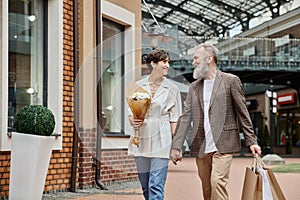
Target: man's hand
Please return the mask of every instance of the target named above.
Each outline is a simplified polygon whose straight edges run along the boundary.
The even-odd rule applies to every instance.
[[[258,145],[250,145],[250,149],[253,155],[254,156],[258,155],[256,154],[261,155],[261,147]]]
[[[182,151],[180,151],[176,149],[171,149],[170,154],[170,158],[172,162],[176,165],[177,165],[177,162],[182,160]]]

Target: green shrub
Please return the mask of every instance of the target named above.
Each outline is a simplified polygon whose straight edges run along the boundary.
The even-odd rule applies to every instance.
[[[55,120],[52,111],[45,107],[41,105],[29,105],[25,106],[20,110],[16,116],[15,121],[15,128],[17,132],[29,134],[40,135],[50,136],[52,134],[55,127]]]

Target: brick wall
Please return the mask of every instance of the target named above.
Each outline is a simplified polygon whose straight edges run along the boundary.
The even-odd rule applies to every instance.
[[[113,182],[128,181],[137,180],[138,179],[135,162],[133,156],[129,155],[128,156],[127,149],[118,149],[116,150],[102,150],[101,155],[102,155],[101,164],[101,181],[108,184]]]
[[[100,180],[105,184],[109,184],[113,182],[121,182],[128,181],[137,180],[136,168],[134,160],[132,156],[128,155],[127,149],[113,149],[111,150],[101,150],[100,175]],[[96,140],[96,130],[92,129],[87,130],[81,130],[79,134],[79,146],[78,153],[79,151],[78,174],[78,187],[82,188],[95,186],[95,175],[96,153]]]
[[[71,173],[72,153],[73,123],[73,69],[73,13],[72,6],[73,8],[72,0],[64,0],[63,9],[63,67],[63,132],[63,146],[62,150],[58,151],[54,151],[51,158],[45,185],[44,191],[60,190],[64,190],[70,188]]]
[[[1,152],[0,159],[0,197],[3,197],[8,196],[9,184],[9,178],[10,156],[10,152]]]
[[[95,177],[95,171],[93,166],[94,162],[94,159],[96,155],[96,130],[94,129],[90,129],[88,130],[81,130],[79,133],[79,145],[78,150],[79,156],[78,163],[78,186],[79,188],[90,187],[94,185],[95,185],[94,179]]]

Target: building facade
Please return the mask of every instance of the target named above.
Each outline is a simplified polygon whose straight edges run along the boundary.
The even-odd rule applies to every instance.
[[[55,132],[61,135],[57,141],[53,150],[44,187],[44,192],[72,190],[79,188],[96,186],[98,182],[109,183],[115,181],[125,181],[137,179],[133,158],[127,155],[127,146],[129,139],[125,134],[125,122],[126,118],[124,94],[126,83],[139,78],[139,70],[134,70],[141,61],[141,35],[140,31],[141,21],[141,1],[135,1],[129,5],[122,1],[85,1],[55,0],[41,1],[1,0],[0,5],[0,53],[1,63],[0,71],[1,81],[0,100],[1,104],[0,171],[0,198],[8,197],[9,190],[10,153],[11,138],[6,134],[14,130],[14,118],[16,114],[24,105],[33,104],[40,104],[46,106],[54,112],[56,123]],[[100,122],[102,128],[100,132],[103,139],[98,141],[99,133],[97,126]],[[97,86],[100,82],[103,87],[102,94],[97,93]],[[102,56],[95,59],[100,46]],[[101,37],[97,45],[97,32]],[[97,14],[101,15],[101,19],[97,20]],[[98,120],[99,110],[102,118]],[[101,70],[101,76],[95,76]],[[99,98],[101,109],[98,108]],[[75,141],[74,134],[78,136]],[[73,23],[76,18],[78,23]],[[77,67],[75,60],[78,59]]]

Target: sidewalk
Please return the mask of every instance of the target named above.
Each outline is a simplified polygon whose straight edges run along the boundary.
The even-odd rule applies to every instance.
[[[168,176],[166,184],[165,193],[165,200],[198,200],[202,199],[202,192],[200,184],[200,179],[198,178],[196,166],[194,158],[184,158],[183,161],[176,166],[170,163]],[[240,200],[243,184],[244,175],[246,166],[250,165],[251,161],[251,158],[234,158],[231,168],[231,173],[229,182],[228,187],[230,198],[232,200]],[[91,194],[91,195],[73,198],[75,200],[137,200],[143,200],[142,192],[140,187],[134,189],[121,190],[113,191],[107,191],[106,194]],[[300,178],[300,173],[274,173],[285,195],[287,200],[294,200],[299,199],[300,195],[300,191],[298,186]],[[300,163],[300,158],[284,158],[286,163]]]

